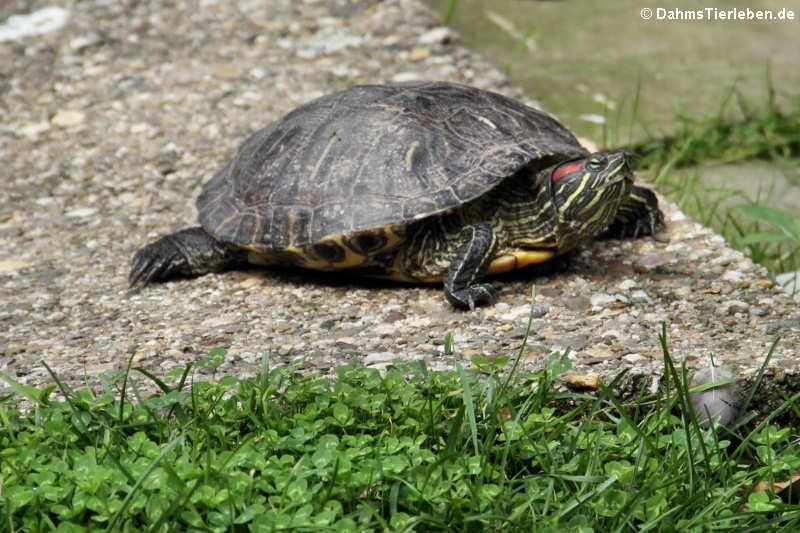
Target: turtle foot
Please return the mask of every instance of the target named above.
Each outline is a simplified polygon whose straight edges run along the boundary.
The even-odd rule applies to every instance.
[[[496,298],[496,290],[489,284],[478,284],[463,289],[452,291],[445,291],[445,297],[453,306],[465,309],[474,310],[476,306],[483,305],[490,305],[494,303]]]
[[[609,227],[597,237],[601,239],[618,239],[643,237],[655,234],[664,227],[664,216],[658,206],[658,201],[653,191],[640,187],[633,187],[630,197],[620,206],[615,219]]]
[[[233,255],[229,247],[215,239],[201,228],[197,227],[184,230],[161,238],[137,251],[133,257],[128,280],[131,286],[166,280],[177,275],[196,275],[222,269],[231,262]]]

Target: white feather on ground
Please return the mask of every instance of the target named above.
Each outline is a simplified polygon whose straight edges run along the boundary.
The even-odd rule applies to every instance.
[[[697,415],[698,421],[702,427],[709,427],[709,416],[721,424],[726,425],[733,421],[738,413],[740,400],[740,389],[737,381],[728,384],[697,392],[690,393],[690,400]],[[692,381],[692,387],[734,379],[738,377],[734,372],[724,365],[716,365],[712,362],[711,366],[701,369],[695,375]]]

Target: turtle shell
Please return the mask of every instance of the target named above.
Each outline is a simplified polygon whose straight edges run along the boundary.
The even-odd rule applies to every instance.
[[[523,167],[545,158],[559,160],[585,156],[586,152],[573,135],[553,118],[502,95],[458,84],[431,82],[403,84],[358,86],[324,96],[299,107],[245,141],[229,164],[207,183],[197,202],[200,224],[217,239],[252,249],[276,250],[308,246],[330,236],[349,235],[381,227],[405,223],[445,212],[486,193]]]

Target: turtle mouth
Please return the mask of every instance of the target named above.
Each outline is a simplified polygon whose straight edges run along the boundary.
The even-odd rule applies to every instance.
[[[601,184],[597,187],[599,191],[600,190],[621,183],[625,181],[633,181],[631,173],[622,171],[617,173]]]
[[[596,189],[603,189],[625,181],[632,183],[634,178],[630,162],[631,153],[626,150],[623,150],[617,160],[610,164],[617,166],[608,172],[608,178],[601,183]]]

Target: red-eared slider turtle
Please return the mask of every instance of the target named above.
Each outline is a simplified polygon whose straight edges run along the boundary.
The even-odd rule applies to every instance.
[[[566,128],[549,116],[498,94],[452,83],[432,82],[354,87],[313,100],[248,138],[232,160],[206,184],[197,202],[200,225],[164,237],[140,249],[131,261],[130,284],[215,271],[239,262],[267,265],[292,265],[323,271],[353,269],[354,273],[412,282],[443,282],[445,296],[454,306],[470,308],[493,301],[494,292],[483,277],[547,260],[606,230],[618,237],[653,234],[664,222],[653,192],[634,186],[628,151],[589,154]]]

